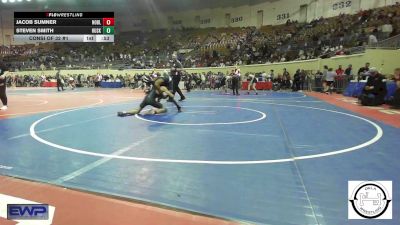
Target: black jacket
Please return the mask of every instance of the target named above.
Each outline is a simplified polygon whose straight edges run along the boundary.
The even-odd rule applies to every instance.
[[[175,79],[179,78],[180,80],[182,73],[182,71],[183,67],[180,61],[175,59],[176,60],[173,60],[171,64],[172,64],[171,67],[171,75],[174,80],[175,77]]]
[[[8,69],[5,65],[1,64],[0,65],[0,76],[4,74]],[[0,83],[6,83],[6,79],[0,79]]]
[[[365,93],[369,94],[373,94],[380,97],[384,97],[385,96],[387,92],[386,84],[387,83],[383,82],[383,76],[379,74],[378,74],[374,76],[369,76],[367,82],[365,86],[371,86],[375,87],[371,90],[364,90]]]

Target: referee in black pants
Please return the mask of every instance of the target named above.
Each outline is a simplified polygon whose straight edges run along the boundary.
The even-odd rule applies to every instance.
[[[63,85],[61,80],[62,78],[60,74],[60,69],[58,69],[56,74],[57,84],[57,90],[60,91],[60,86],[61,88],[61,90],[64,91]]]
[[[233,95],[238,95],[236,96],[240,95],[239,93],[239,89],[241,78],[240,79],[241,74],[240,73],[240,69],[235,69],[232,74],[232,85]]]
[[[173,84],[173,89],[172,94],[175,95],[176,91],[180,96],[180,100],[178,101],[182,101],[186,99],[181,90],[179,87],[179,83],[180,83],[183,70],[183,67],[180,61],[178,60],[176,55],[174,53],[173,58],[171,65],[171,73]]]
[[[8,101],[6,93],[6,73],[8,70],[5,65],[0,65],[0,98],[3,105],[0,109],[0,111],[4,111],[8,109],[8,105],[7,107]]]

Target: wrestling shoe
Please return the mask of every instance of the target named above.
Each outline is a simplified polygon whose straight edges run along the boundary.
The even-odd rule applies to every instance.
[[[127,111],[121,111],[123,112],[119,112],[116,114],[120,117],[125,117],[134,115],[134,114],[126,112]]]
[[[6,106],[4,106],[0,108],[1,111],[5,111],[9,108]]]
[[[120,117],[122,117],[126,116],[126,112],[119,112],[116,114]]]

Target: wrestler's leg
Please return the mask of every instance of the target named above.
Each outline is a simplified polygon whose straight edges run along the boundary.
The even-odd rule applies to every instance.
[[[168,112],[167,111],[167,109],[165,108],[156,109],[158,108],[154,109],[154,114],[160,114]]]
[[[160,88],[161,93],[165,93],[170,97],[170,101],[172,101],[177,108],[179,113],[180,111],[181,113],[181,106],[179,106],[179,104],[175,101],[174,96],[166,87],[162,86]]]
[[[148,97],[147,95],[140,105],[141,106],[137,109],[135,109],[128,111],[122,111],[117,113],[117,115],[121,117],[132,116],[138,114],[142,111],[142,109],[148,105]]]

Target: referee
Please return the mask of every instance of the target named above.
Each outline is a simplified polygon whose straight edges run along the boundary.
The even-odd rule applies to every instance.
[[[173,53],[172,58],[171,69],[171,73],[173,84],[173,89],[172,94],[175,95],[176,91],[180,96],[180,100],[178,101],[182,101],[186,99],[181,90],[179,87],[179,85],[181,78],[183,70],[183,67],[181,63],[177,58],[177,55]]]
[[[8,70],[5,65],[1,65],[0,63],[0,98],[3,105],[0,109],[2,111],[4,111],[8,109],[8,105],[7,107],[8,102],[6,92],[6,75],[8,71]]]
[[[61,88],[61,90],[64,91],[63,84],[64,83],[60,80],[62,79],[60,72],[60,69],[58,69],[56,74],[57,86],[57,90],[60,91],[60,86]]]
[[[237,96],[241,95],[239,93],[239,89],[241,78],[240,69],[236,68],[238,69],[235,69],[232,73],[232,85],[233,95],[237,95]]]

